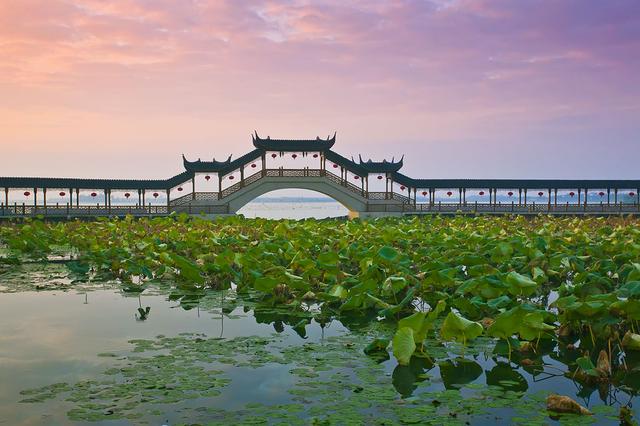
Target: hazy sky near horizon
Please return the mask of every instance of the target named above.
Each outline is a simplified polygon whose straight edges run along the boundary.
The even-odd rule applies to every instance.
[[[324,1],[226,0],[4,0],[0,4],[0,175],[84,176],[162,178],[181,171],[181,156],[206,159],[240,155],[251,149],[251,131],[280,138],[313,138],[339,132],[335,150],[343,155],[379,159],[406,154],[404,172],[414,177],[581,178],[640,178],[640,0],[328,0]]]

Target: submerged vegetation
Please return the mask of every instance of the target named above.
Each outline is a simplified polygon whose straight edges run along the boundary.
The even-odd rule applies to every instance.
[[[36,402],[64,392],[81,401],[88,392],[108,401],[101,404],[86,401],[69,414],[71,419],[94,420],[117,414],[135,419],[136,402],[114,410],[114,400],[137,389],[140,399],[170,403],[172,397],[197,398],[219,394],[228,383],[219,370],[203,367],[203,363],[215,361],[245,367],[269,363],[292,364],[290,373],[305,380],[294,388],[302,402],[308,397],[300,387],[324,400],[325,404],[341,401],[360,409],[393,410],[392,421],[419,422],[442,411],[437,408],[447,398],[471,413],[488,401],[502,398],[502,405],[510,405],[529,388],[520,370],[535,376],[548,374],[545,356],[568,366],[558,373],[578,384],[585,395],[597,390],[602,400],[619,404],[630,421],[629,401],[615,400],[618,390],[632,397],[640,388],[640,226],[635,218],[602,218],[444,217],[358,221],[274,221],[233,217],[212,221],[178,216],[166,218],[54,223],[35,221],[0,225],[0,273],[32,263],[63,263],[73,283],[114,281],[124,292],[134,294],[161,288],[184,307],[205,306],[211,291],[229,296],[219,307],[227,315],[240,305],[253,310],[257,322],[273,323],[276,331],[287,323],[303,338],[311,321],[323,325],[336,318],[348,327],[366,329],[358,336],[293,351],[268,339],[261,343],[241,339],[230,341],[224,350],[217,340],[195,335],[134,342],[136,352],[164,350],[163,355],[150,358],[165,375],[154,376],[134,357],[132,366],[116,371],[125,376],[125,382],[91,382],[27,391],[26,400]],[[392,381],[401,397],[410,397],[417,383],[428,379],[428,370],[437,367],[447,392],[467,386],[484,372],[473,358],[481,353],[496,359],[496,365],[486,373],[487,386],[464,397],[459,393],[423,394],[407,402],[410,410],[383,408],[380,384]],[[398,362],[392,378],[362,373],[392,357]],[[285,422],[298,415],[296,407],[262,408]],[[544,407],[544,396],[532,397],[526,402],[534,412]],[[315,408],[302,414],[330,421],[332,417]],[[344,371],[339,368],[351,368],[351,376],[337,379]],[[151,312],[140,308],[139,318],[144,321]],[[350,395],[331,394],[336,386]],[[334,407],[330,413],[347,415]],[[133,387],[127,377],[142,387]]]

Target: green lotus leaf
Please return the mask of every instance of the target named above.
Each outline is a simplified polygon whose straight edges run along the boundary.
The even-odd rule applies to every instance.
[[[201,274],[200,269],[196,264],[186,258],[182,256],[177,254],[173,254],[171,258],[174,263],[176,267],[180,272],[180,276],[187,280],[197,284],[201,284],[204,283],[204,278]]]
[[[393,353],[400,365],[409,365],[411,357],[416,350],[416,346],[414,338],[414,333],[412,329],[408,327],[403,327],[397,330],[392,340]]]
[[[385,247],[380,248],[378,252],[378,256],[385,260],[389,262],[393,262],[399,255],[396,249],[392,247],[388,246],[383,246]]]
[[[509,287],[509,292],[513,295],[530,296],[537,290],[538,284],[530,278],[526,276],[520,274],[514,271],[512,271],[506,275],[506,282]]]
[[[274,278],[270,277],[260,277],[255,280],[254,287],[257,290],[268,293],[272,293],[275,288],[278,284],[278,280]]]
[[[629,331],[627,331],[624,336],[622,340],[622,345],[625,350],[636,351],[640,351],[640,334],[636,334]]]
[[[466,342],[475,338],[482,334],[483,328],[481,324],[469,320],[461,316],[454,311],[450,311],[444,321],[440,331],[440,336],[443,340],[456,341],[466,344]]]

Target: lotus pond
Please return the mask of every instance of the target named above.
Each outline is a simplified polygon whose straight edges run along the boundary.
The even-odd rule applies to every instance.
[[[0,223],[0,424],[328,424],[632,424],[639,413],[634,400],[640,385],[640,222],[631,218],[432,217],[357,221],[331,220],[275,221],[234,217],[213,221],[178,216],[166,218],[53,223],[37,221]],[[560,413],[547,410],[547,397],[552,394],[567,396],[588,410],[589,414]]]

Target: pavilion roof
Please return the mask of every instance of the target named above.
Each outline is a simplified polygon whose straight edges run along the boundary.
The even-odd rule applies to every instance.
[[[309,140],[295,139],[290,140],[284,139],[272,139],[268,136],[267,138],[260,138],[256,130],[252,137],[253,145],[258,149],[266,151],[293,151],[302,152],[325,151],[329,150],[334,145],[336,137],[336,133],[331,137],[329,136],[325,139],[318,138]]]
[[[391,161],[384,160],[379,162],[375,162],[370,159],[366,162],[362,160],[362,156],[360,154],[359,159],[359,163],[361,167],[362,167],[371,173],[379,173],[396,172],[401,169],[403,165],[403,161],[404,155],[400,160],[396,162],[392,157]]]
[[[229,156],[227,160],[223,161],[217,161],[214,159],[211,161],[203,161],[199,159],[195,161],[188,161],[183,154],[183,165],[188,172],[193,172],[204,173],[208,172],[213,173],[227,174],[261,157],[262,151],[258,149],[254,149],[248,153],[241,156],[234,160],[232,160],[232,156]]]

